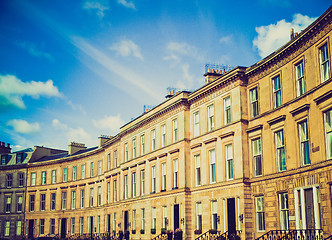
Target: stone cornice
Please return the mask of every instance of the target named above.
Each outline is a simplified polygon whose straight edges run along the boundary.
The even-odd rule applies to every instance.
[[[188,100],[190,104],[191,104],[204,97],[218,90],[223,88],[228,85],[232,82],[234,82],[238,80],[246,81],[245,72],[246,67],[237,67],[232,70],[221,76],[215,80],[205,85],[199,89],[189,95],[189,99]]]
[[[153,114],[144,118],[144,115],[141,116],[137,119],[142,118],[142,120],[141,120],[132,126],[127,129],[120,132],[119,135],[120,138],[128,134],[129,134],[137,129],[142,127],[146,124],[168,113],[169,112],[174,110],[182,106],[188,108],[189,108],[188,102],[186,98],[181,98],[171,104],[166,106],[160,110]],[[131,122],[125,125],[125,126],[131,123]]]

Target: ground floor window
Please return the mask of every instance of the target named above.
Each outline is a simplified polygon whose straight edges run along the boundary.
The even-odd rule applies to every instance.
[[[296,229],[320,229],[321,223],[321,213],[320,206],[321,202],[320,197],[320,190],[318,186],[311,187],[307,187],[296,189],[294,193],[295,201]]]
[[[9,236],[10,230],[10,221],[5,221],[5,229],[4,234],[5,236]]]
[[[16,224],[16,235],[19,235],[17,236],[21,235],[22,231],[22,221],[17,221]]]
[[[279,196],[279,200],[280,218],[280,222],[281,230],[288,230],[289,228],[289,222],[288,205],[288,193],[280,193]]]
[[[256,197],[255,201],[256,209],[256,224],[257,231],[265,231],[265,220],[264,203],[264,196],[258,196],[260,197]]]

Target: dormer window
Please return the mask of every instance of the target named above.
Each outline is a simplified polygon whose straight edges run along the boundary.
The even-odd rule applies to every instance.
[[[1,155],[1,165],[5,165],[7,162],[7,155]]]
[[[22,163],[23,155],[23,153],[18,153],[16,156],[16,163],[18,164]]]

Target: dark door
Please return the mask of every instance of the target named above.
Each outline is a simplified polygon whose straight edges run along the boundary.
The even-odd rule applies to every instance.
[[[90,234],[93,234],[94,231],[93,226],[93,218],[91,215],[90,220]]]
[[[128,215],[128,211],[125,211],[124,214],[124,231],[128,231],[129,230],[128,227],[129,223],[128,225],[129,222],[128,219],[129,221],[128,217],[129,219]]]
[[[110,226],[111,222],[111,217],[109,213],[107,216],[107,232],[110,233],[110,232],[111,224]]]
[[[66,238],[66,232],[67,224],[67,220],[66,218],[62,218],[61,221],[61,238]]]
[[[34,226],[34,220],[32,219],[30,219],[28,223],[29,224],[28,227],[28,238],[33,238]]]
[[[227,199],[227,207],[228,225],[228,232],[231,234],[236,232],[236,221],[235,204],[235,198],[229,198],[231,199]]]
[[[315,228],[314,213],[313,195],[313,191],[312,188],[308,189],[305,189],[304,191],[305,199],[305,203],[306,225],[306,229],[313,229]]]
[[[179,229],[179,204],[175,204],[177,205],[174,205],[174,229],[175,231],[178,227]]]

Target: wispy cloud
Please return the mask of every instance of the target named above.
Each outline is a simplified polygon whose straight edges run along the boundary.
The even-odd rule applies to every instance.
[[[105,116],[101,119],[96,120],[92,120],[94,126],[99,129],[104,130],[110,130],[112,135],[113,134],[118,133],[120,129],[120,127],[124,125],[125,123],[125,121],[121,119],[120,113],[115,116]]]
[[[16,44],[21,47],[21,48],[26,50],[33,56],[40,58],[44,58],[48,59],[52,61],[54,60],[52,56],[49,53],[41,51],[34,43],[25,41],[17,41]]]
[[[23,109],[27,108],[26,107],[23,100],[23,96],[29,96],[33,98],[37,99],[41,96],[50,97],[62,97],[63,95],[59,92],[58,88],[54,85],[52,79],[45,82],[38,82],[34,81],[28,82],[24,82],[19,79],[13,75],[0,75],[0,109],[3,107],[11,107],[11,106]]]
[[[118,53],[116,54],[127,57],[132,55],[139,59],[144,60],[143,55],[142,57],[141,51],[138,45],[133,42],[134,41],[127,39],[125,39],[113,44],[112,45],[109,49]]]
[[[88,56],[95,62],[101,66],[108,71],[118,75],[121,79],[112,79],[111,83],[117,87],[127,92],[133,96],[128,87],[132,88],[136,88],[135,92],[141,92],[159,101],[161,96],[154,90],[149,82],[134,71],[127,67],[119,63],[113,59],[108,56],[103,52],[96,47],[92,45],[82,38],[80,37],[71,37],[71,42],[79,49]],[[96,71],[97,74],[101,75],[105,74],[97,71],[96,69],[90,68],[91,70]],[[142,96],[142,94],[138,94],[134,97]],[[89,68],[90,64],[86,63]]]
[[[60,132],[62,136],[63,136],[68,143],[73,141],[83,143],[89,144],[93,144],[93,142],[92,138],[89,133],[86,132],[82,127],[72,128],[66,124],[59,121],[61,120],[55,119],[52,120],[52,125],[54,129],[55,130],[59,133]]]
[[[84,8],[88,10],[96,11],[97,15],[99,18],[103,18],[105,14],[105,11],[109,10],[109,3],[107,1],[103,0],[86,0],[84,3],[83,8]]]
[[[87,114],[82,105],[78,104],[74,104],[71,100],[67,100],[67,104],[70,106],[71,106],[72,109],[76,111],[78,110],[79,111],[83,114],[85,115]]]
[[[130,2],[126,0],[118,0],[118,3],[123,5],[124,6],[128,8],[136,9],[134,4],[131,0]]]
[[[9,126],[13,127],[13,130],[18,133],[29,134],[35,133],[40,131],[40,127],[38,122],[33,123],[29,123],[25,120],[18,119],[14,119],[7,122],[7,126]]]
[[[299,14],[294,14],[292,22],[288,22],[284,19],[279,21],[275,24],[272,24],[265,26],[256,27],[256,31],[258,35],[257,35],[253,41],[253,45],[257,48],[258,52],[261,57],[265,57],[279,48],[290,40],[290,29],[293,28],[297,33],[304,29],[312,23],[316,18],[314,17],[310,17]]]
[[[233,35],[228,35],[223,37],[222,36],[219,40],[219,43],[223,43],[227,44],[232,42],[233,40]]]

